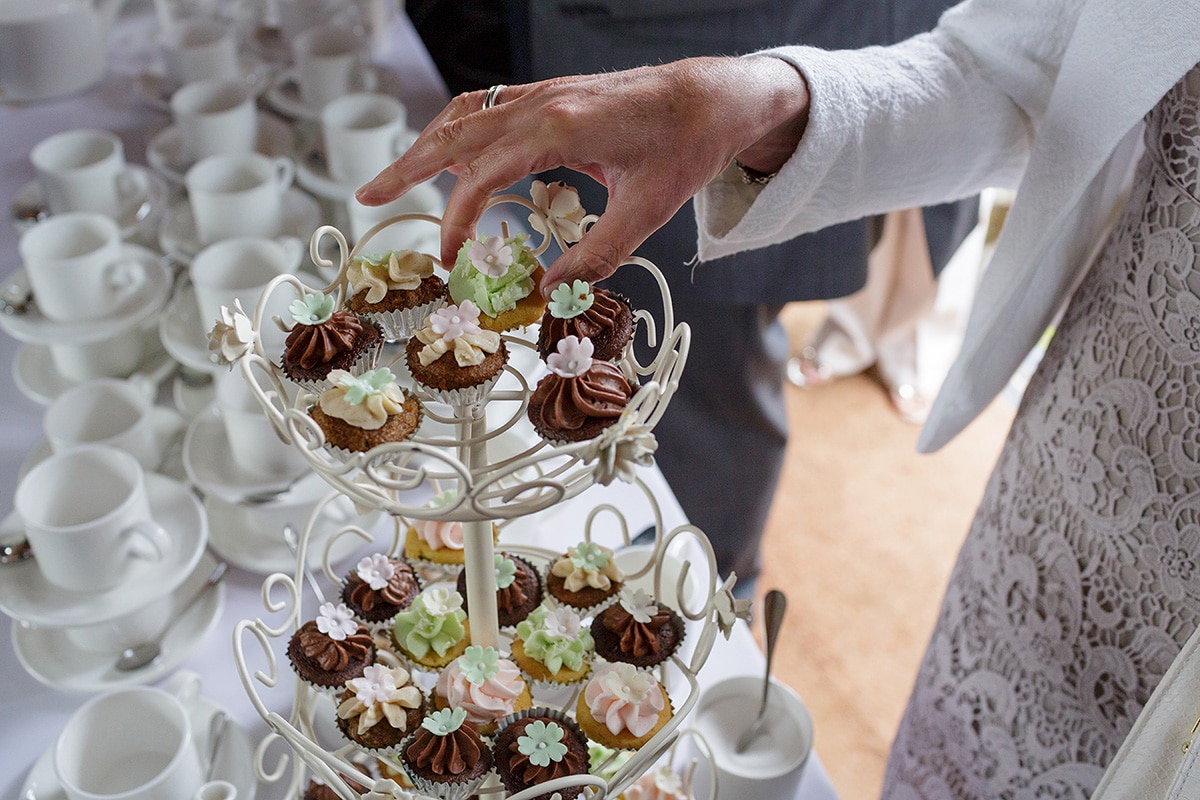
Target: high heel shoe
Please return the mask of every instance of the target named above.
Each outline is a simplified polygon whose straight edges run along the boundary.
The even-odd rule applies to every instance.
[[[833,377],[829,371],[821,365],[817,358],[816,350],[811,346],[804,346],[798,355],[790,358],[786,365],[786,377],[790,384],[803,389],[812,388],[829,382]]]

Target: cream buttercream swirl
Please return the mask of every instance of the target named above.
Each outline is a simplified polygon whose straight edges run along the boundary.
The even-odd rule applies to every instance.
[[[339,705],[336,712],[339,718],[346,719],[357,717],[357,732],[362,735],[384,719],[397,731],[407,731],[407,710],[420,708],[422,701],[421,691],[411,683],[409,673],[401,667],[390,668],[382,665],[372,665],[365,668],[363,677],[345,681],[350,694]]]
[[[346,275],[351,288],[351,295],[355,295],[365,290],[367,303],[379,303],[390,290],[415,290],[423,280],[433,275],[435,262],[430,255],[410,250],[391,251],[383,256],[367,255],[358,256],[350,262]]]
[[[463,708],[467,713],[467,720],[479,725],[485,725],[512,713],[526,686],[518,668],[512,661],[502,658],[496,660],[494,672],[479,683],[474,683],[469,679],[468,670],[464,670],[462,663],[464,657],[460,657],[443,670],[436,684],[436,690],[451,708]]]
[[[616,735],[626,730],[636,737],[641,737],[653,729],[665,707],[666,701],[660,685],[652,675],[629,664],[608,664],[598,670],[590,680],[584,692],[584,698],[593,717],[604,724],[612,734]]]
[[[567,591],[576,592],[588,587],[608,591],[614,581],[622,581],[624,577],[622,571],[617,567],[611,549],[595,543],[585,542],[573,548],[568,548],[566,556],[560,557],[551,568],[551,574],[564,579],[564,587]]]
[[[323,412],[364,430],[376,430],[385,424],[389,416],[399,413],[403,409],[405,398],[402,390],[395,384],[393,375],[387,368],[381,368],[357,377],[344,370],[332,370],[327,378],[334,386],[321,394],[318,402]]]
[[[490,354],[497,352],[501,344],[500,334],[482,329],[478,323],[480,310],[469,298],[458,305],[446,306],[433,312],[425,324],[415,335],[424,346],[418,353],[418,358],[422,366],[427,366],[442,357],[445,353],[453,351],[457,364],[462,367],[478,365]]]

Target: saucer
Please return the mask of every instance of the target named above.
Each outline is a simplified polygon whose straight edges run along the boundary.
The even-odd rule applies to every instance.
[[[142,266],[145,278],[111,313],[100,319],[65,322],[48,319],[33,302],[23,313],[0,315],[0,328],[18,340],[42,344],[61,343],[73,343],[82,344],[112,337],[123,332],[156,314],[164,306],[171,289],[172,275],[159,254],[138,245],[123,243],[121,257]],[[29,291],[29,279],[24,267],[9,275],[0,290],[5,296],[23,295]]]
[[[166,529],[176,545],[161,562],[135,558],[122,583],[111,589],[98,593],[74,592],[60,588],[46,581],[37,567],[35,559],[7,566],[0,574],[0,610],[16,620],[39,627],[60,628],[104,622],[144,607],[174,591],[194,569],[202,554],[207,540],[207,523],[200,502],[185,484],[154,473],[146,473],[146,486],[153,518]],[[0,523],[0,532],[20,531],[22,527],[19,517],[14,511]]]
[[[132,79],[132,86],[137,97],[149,107],[170,113],[170,98],[181,85],[171,79],[158,69],[147,69]],[[237,73],[248,85],[252,96],[259,97],[271,83],[272,67],[257,53],[244,52],[237,55],[238,64]]]
[[[254,800],[257,787],[254,765],[255,747],[245,730],[230,716],[224,739],[215,761],[213,778],[226,780],[237,786],[237,800]],[[20,791],[20,797],[41,800],[67,800],[67,796],[56,775],[53,763],[54,746],[50,745],[41,755],[30,770]],[[191,714],[191,724],[194,741],[207,742],[212,716],[226,710],[202,695],[196,698],[194,708]]]
[[[172,624],[162,643],[162,652],[159,658],[141,669],[123,672],[115,669],[116,656],[80,649],[63,630],[27,627],[18,623],[12,626],[12,642],[17,658],[28,673],[42,684],[64,691],[98,692],[128,685],[153,683],[172,671],[188,657],[215,626],[224,607],[225,585],[218,584]],[[206,554],[181,586],[162,602],[170,604],[172,617],[201,588],[217,564],[215,557]]]
[[[351,183],[341,183],[328,172],[328,162],[324,154],[324,149],[322,145],[314,143],[302,149],[296,160],[296,180],[304,189],[317,196],[335,201],[344,202],[350,199],[361,182]],[[419,131],[406,128],[404,149],[409,148],[419,135]]]
[[[212,373],[203,373],[185,368],[189,372],[197,372],[196,378],[207,377],[207,382],[199,380],[193,380],[182,371],[174,377],[171,388],[171,397],[177,411],[181,413],[185,420],[189,421],[193,419],[215,399],[215,381]]]
[[[212,359],[208,346],[207,334],[200,323],[194,288],[189,280],[182,283],[175,295],[166,306],[159,318],[159,334],[166,351],[183,366],[197,371],[214,374],[224,369]]]
[[[129,239],[152,227],[155,221],[167,208],[169,188],[164,179],[146,167],[139,165],[129,164],[120,179],[128,179],[130,191],[122,195],[115,219],[120,227],[122,238]],[[45,200],[41,184],[35,179],[22,186],[14,196],[12,206],[26,208],[44,207]],[[37,224],[35,220],[14,214],[12,222],[19,233]]]
[[[19,345],[11,367],[11,373],[14,383],[24,396],[37,403],[47,405],[69,388],[77,385],[79,381],[66,377],[58,371],[48,346],[32,342],[27,342]],[[152,331],[155,341],[153,346],[145,346],[143,359],[139,364],[134,374],[152,374],[172,360],[158,341],[157,331]]]
[[[169,211],[159,232],[159,242],[163,252],[178,261],[188,263],[205,247],[198,239],[193,212],[190,203],[185,199],[175,204]],[[293,186],[286,191],[283,198],[283,218],[280,236],[293,236],[306,243],[321,222],[320,206],[317,200],[299,188]]]
[[[169,125],[152,137],[147,146],[147,161],[156,171],[172,183],[182,186],[187,171],[196,162],[183,154],[178,128],[174,125]],[[290,125],[275,115],[259,112],[256,151],[272,157],[284,156],[291,157],[295,150],[295,138]]]
[[[294,68],[278,73],[264,96],[268,104],[279,113],[300,120],[319,120],[320,109],[312,109],[302,100],[297,76]],[[360,73],[363,79],[363,88],[351,90],[376,92],[398,97],[402,95],[403,84],[400,76],[389,68],[379,65],[369,65]]]
[[[212,495],[234,504],[249,494],[265,494],[286,489],[300,473],[265,476],[250,471],[236,463],[233,457],[220,408],[214,403],[190,421],[183,445],[183,465],[191,483],[207,496]],[[287,500],[300,488],[298,484],[272,502]],[[309,481],[307,476],[301,482]]]

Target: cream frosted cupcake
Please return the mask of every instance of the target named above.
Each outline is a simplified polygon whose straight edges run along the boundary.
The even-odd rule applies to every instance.
[[[611,549],[593,542],[583,542],[569,549],[552,564],[547,574],[546,582],[547,592],[557,601],[580,611],[583,616],[590,616],[612,602],[623,586],[624,574],[617,566]]]
[[[406,345],[406,362],[413,379],[437,400],[458,407],[472,406],[485,400],[499,378],[508,359],[508,352],[498,333],[480,328],[480,309],[468,298],[457,305],[449,305],[434,311]]]
[[[408,671],[401,667],[392,667],[376,664],[367,667],[361,677],[346,681],[344,690],[339,696],[336,712],[338,728],[345,737],[359,747],[378,755],[387,755],[396,749],[404,738],[419,726],[426,710],[426,698],[419,688],[413,684]]]
[[[464,654],[449,664],[440,674],[435,687],[435,705],[439,708],[460,708],[466,710],[466,719],[478,726],[484,735],[490,734],[495,728],[498,721],[509,715],[532,706],[531,693],[519,670],[513,662],[501,657],[496,648],[473,645],[466,648]]]
[[[387,339],[394,341],[407,338],[423,324],[428,315],[447,301],[447,288],[442,279],[434,275],[435,260],[427,254],[409,250],[401,250],[378,255],[371,254],[361,255],[352,259],[347,269],[347,280],[349,284],[347,306],[350,310],[378,323]]]
[[[544,604],[530,612],[528,617],[517,625],[516,636],[512,643],[512,659],[537,687],[550,688],[573,684],[585,679],[589,673],[594,645],[590,632],[576,613],[568,608],[552,608]]]
[[[469,642],[466,612],[462,610],[463,598],[458,592],[441,587],[426,588],[418,595],[407,609],[396,614],[392,628],[392,640],[399,654],[414,664],[429,669],[436,669],[450,663],[466,650]]]
[[[485,236],[465,242],[460,249],[449,277],[449,291],[452,301],[459,304],[466,300],[472,301],[481,311],[480,324],[489,330],[500,332],[533,324],[541,319],[546,303],[537,289],[544,271],[525,243],[526,236],[519,234],[513,237]]]
[[[322,392],[308,412],[325,434],[326,445],[337,457],[346,458],[354,452],[364,452],[380,445],[402,441],[412,436],[420,425],[422,414],[420,403],[401,389],[395,382],[395,376],[388,368],[381,368],[356,376],[338,369],[329,374],[332,387]]]
[[[412,520],[406,530],[404,556],[412,562],[424,563],[452,574],[463,567],[465,559],[463,523],[455,521],[427,520]],[[435,496],[427,505],[431,510],[454,504],[458,497],[457,492],[450,490]],[[499,528],[492,524],[493,544],[499,537]]]
[[[665,691],[653,674],[628,664],[608,664],[597,669],[580,695],[576,707],[576,718],[580,726],[590,739],[607,747],[630,750],[640,748],[662,729],[673,716],[673,710]]]

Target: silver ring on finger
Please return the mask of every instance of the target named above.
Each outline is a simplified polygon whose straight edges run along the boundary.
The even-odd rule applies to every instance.
[[[504,84],[496,84],[487,89],[485,93],[483,102],[482,109],[486,110],[498,105],[498,94],[507,86]]]

